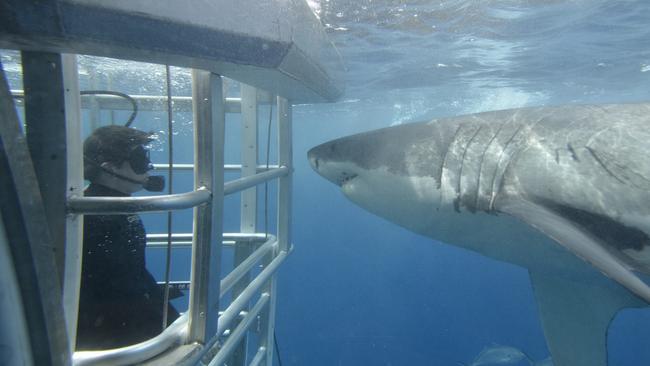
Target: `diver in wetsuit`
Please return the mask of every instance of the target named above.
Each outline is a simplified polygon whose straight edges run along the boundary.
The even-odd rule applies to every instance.
[[[161,333],[164,297],[163,292],[145,266],[146,233],[140,217],[136,214],[119,215],[88,215],[84,217],[82,274],[77,337],[77,350],[117,348],[144,341]],[[124,126],[107,126],[96,129],[84,142],[84,176],[90,183],[85,192],[85,196],[127,197],[143,188],[154,191],[161,191],[164,185],[163,177],[149,177],[148,172],[152,167],[147,146],[153,139],[151,134]],[[168,305],[168,325],[180,315],[173,306]]]

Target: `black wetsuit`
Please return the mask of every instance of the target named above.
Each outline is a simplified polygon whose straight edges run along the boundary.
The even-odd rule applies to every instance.
[[[103,349],[120,347],[144,341],[159,334],[162,330],[163,292],[145,266],[145,254],[146,234],[140,217],[135,214],[130,215],[85,215],[84,220],[84,246],[77,340],[77,349]],[[92,184],[85,190],[85,196],[128,196],[122,193],[97,184]],[[168,324],[178,318],[178,312],[170,305],[168,309]]]

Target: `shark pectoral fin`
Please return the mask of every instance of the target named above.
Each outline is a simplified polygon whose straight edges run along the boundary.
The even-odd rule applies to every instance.
[[[576,282],[552,275],[530,271],[531,280],[545,337],[555,366],[607,366],[607,331],[609,324],[614,316],[621,308],[640,305],[639,300],[619,287]]]
[[[500,204],[498,209],[525,222],[548,236],[571,252],[589,263],[604,274],[650,304],[650,287],[629,269],[624,263],[611,253],[594,237],[588,234],[577,225],[548,209],[530,202],[521,200],[514,202],[508,202]]]

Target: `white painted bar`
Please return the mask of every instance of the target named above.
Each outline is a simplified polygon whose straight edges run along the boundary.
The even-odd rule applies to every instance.
[[[195,207],[209,202],[213,194],[205,187],[199,187],[194,191],[169,195],[126,197],[70,197],[67,202],[68,213],[77,214],[123,214],[139,212],[158,212],[183,209]]]
[[[255,175],[257,172],[258,160],[258,129],[257,92],[255,88],[242,83],[241,85],[242,103],[241,126],[241,161],[242,165],[241,174],[241,178]],[[251,233],[256,231],[257,227],[257,190],[255,185],[241,192],[240,213],[240,230],[244,233]]]
[[[232,322],[243,308],[251,299],[265,284],[269,280],[286,258],[287,254],[286,252],[281,252],[256,278],[252,280],[248,287],[232,302],[228,308],[224,310],[223,315],[219,318],[219,322],[216,333],[217,338],[222,335],[225,330],[229,328]]]
[[[254,243],[263,243],[267,238],[266,234],[260,233],[245,234],[241,233],[224,233],[222,245],[227,246],[233,246],[237,243],[245,242]],[[172,244],[174,248],[191,248],[193,235],[192,233],[176,233],[172,235]],[[168,234],[157,234],[147,234],[147,247],[158,248],[163,248],[167,246],[167,240]]]
[[[83,196],[84,183],[83,178],[83,152],[81,128],[81,117],[77,60],[76,55],[64,54],[62,58],[66,128],[66,165],[67,169],[66,186],[66,199]],[[83,215],[67,214],[66,219],[66,230],[65,265],[63,281],[63,303],[71,355],[74,351],[76,340],[78,309],[83,251]]]
[[[228,356],[230,356],[244,336],[262,310],[267,304],[269,300],[269,293],[263,293],[250,311],[246,315],[235,329],[228,337],[215,357],[211,361],[207,366],[221,366],[226,360]]]
[[[108,95],[99,94],[95,95],[81,95],[81,108],[93,110],[94,107],[100,110],[117,110],[130,111],[134,108],[129,101],[122,97],[115,95]],[[167,97],[159,95],[128,95],[136,101],[138,107],[138,111],[164,111]],[[174,96],[172,99],[175,111],[184,112],[192,112],[192,96]],[[241,98],[225,98],[224,102],[226,113],[241,113]],[[23,106],[24,91],[15,89],[10,91],[16,100],[16,106]]]
[[[259,347],[257,352],[256,354],[251,361],[252,362],[248,365],[251,366],[258,366],[263,362],[264,362],[266,354],[266,347],[262,346],[260,347]]]
[[[238,171],[242,170],[242,164],[224,164],[224,170],[229,172]],[[178,164],[174,163],[172,167],[175,170],[194,170],[194,164]],[[279,165],[269,165],[268,170],[265,165],[258,165],[256,171],[257,172],[261,172],[273,169],[279,168]],[[168,164],[154,164],[154,170],[164,170],[168,169]]]
[[[221,292],[220,296],[222,297],[245,275],[255,266],[257,262],[261,259],[277,246],[277,241],[275,237],[269,235],[269,240],[248,256],[245,260],[240,263],[225,277],[221,281]]]
[[[273,169],[247,177],[241,178],[225,183],[224,188],[224,194],[227,195],[241,191],[245,189],[275,178],[282,177],[289,174],[289,169],[284,166],[278,167],[280,168]]]
[[[75,352],[73,356],[73,362],[74,366],[116,366],[137,364],[160,354],[172,346],[185,340],[188,330],[188,315],[184,314],[173,322],[172,324],[159,335],[144,342],[129,346],[110,350],[94,351],[85,351]]]
[[[194,183],[197,188],[203,186],[207,187],[213,191],[211,203],[194,209],[193,242],[191,276],[192,288],[189,301],[189,341],[204,343],[214,334],[217,328],[221,258],[221,245],[223,233],[223,211],[224,187],[223,180],[225,120],[225,114],[223,106],[222,83],[221,77],[210,72],[193,69],[192,74],[192,86],[194,102],[194,122],[195,157]]]

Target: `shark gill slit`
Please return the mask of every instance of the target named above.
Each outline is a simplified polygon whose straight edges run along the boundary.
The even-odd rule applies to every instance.
[[[481,180],[483,173],[483,168],[486,154],[489,149],[500,134],[503,128],[507,121],[502,121],[497,130],[492,137],[486,146],[482,153],[480,162],[479,166],[479,170],[477,180],[477,190],[475,202],[475,207],[479,209],[479,205],[481,190]],[[487,210],[489,212],[489,206]],[[496,175],[496,170],[495,173]]]
[[[499,168],[502,164],[507,151],[509,147],[519,133],[523,128],[525,124],[520,124],[510,138],[506,142],[501,150],[497,164],[495,173],[492,178],[491,187],[491,196],[489,205],[488,212],[494,211],[494,203],[497,194],[496,185],[497,178],[499,174],[500,169]],[[504,173],[507,168],[507,164],[503,171]],[[508,164],[511,159],[509,159]]]
[[[440,187],[437,188],[442,188],[442,183],[444,172],[447,167],[449,152],[453,144],[453,143],[457,138],[462,128],[461,124],[456,130],[453,137],[450,141],[446,148],[445,153],[441,166],[440,172],[440,176],[438,181],[440,186]],[[441,194],[440,197],[440,201],[438,207],[442,207],[442,202],[444,198]]]
[[[529,124],[522,123],[504,149],[505,152],[507,147],[509,147],[510,143],[513,142],[515,146],[513,147],[514,151],[506,163],[501,174],[503,178],[507,173],[511,163],[516,159],[517,155],[522,151],[521,146],[518,145],[522,142],[526,140],[527,134],[530,134],[536,126],[538,124],[544,119],[541,117],[534,122]],[[493,192],[493,197],[490,203],[490,209],[493,209],[494,202],[497,193],[503,189],[504,180],[502,178],[499,183],[499,187],[495,186],[497,174],[496,173],[492,188]],[[520,139],[515,140],[516,137],[519,137],[520,132],[525,129],[526,135],[523,135]]]
[[[454,202],[454,206],[457,212],[460,212],[460,207],[462,196],[462,174],[468,149],[476,137],[480,132],[484,126],[479,126],[479,127],[465,145],[458,173],[458,177],[457,188],[458,196]],[[475,210],[468,206],[469,212],[474,212]]]

